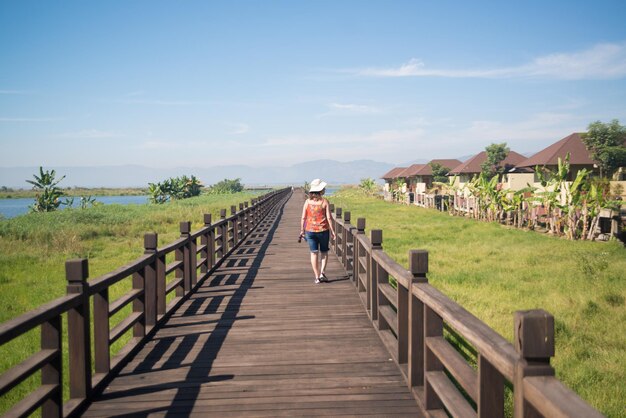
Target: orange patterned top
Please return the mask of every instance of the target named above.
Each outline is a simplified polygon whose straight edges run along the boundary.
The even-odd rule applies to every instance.
[[[310,200],[307,202],[306,213],[305,230],[313,232],[321,232],[325,231],[329,229],[328,219],[326,217],[326,208],[324,204],[325,200],[322,200],[318,202]]]

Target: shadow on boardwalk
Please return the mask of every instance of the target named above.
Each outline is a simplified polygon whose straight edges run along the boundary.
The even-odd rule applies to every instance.
[[[362,308],[359,298],[336,259],[331,254],[328,271],[331,284],[314,285],[306,246],[296,244],[303,196],[296,194],[282,207],[276,208],[214,274],[178,309],[85,412],[84,416],[258,416],[419,415],[418,409],[395,364],[390,358]]]

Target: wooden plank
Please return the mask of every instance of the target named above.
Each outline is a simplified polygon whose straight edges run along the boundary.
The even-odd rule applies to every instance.
[[[397,301],[398,297],[397,294],[397,290],[392,287],[389,283],[381,283],[377,286],[381,292],[390,303],[392,305],[397,308]]]
[[[456,388],[452,382],[447,377],[444,372],[426,372],[426,378],[427,384],[431,385],[434,390],[445,407],[449,411],[452,416],[462,418],[475,418],[477,414]]]
[[[0,396],[3,395],[42,367],[53,359],[59,354],[59,350],[51,349],[46,349],[38,352],[19,364],[4,372],[0,377]]]
[[[601,413],[582,400],[578,395],[562,384],[559,380],[552,376],[536,376],[523,378],[523,389],[526,400],[539,412],[545,416],[554,417],[574,417],[597,418],[604,417]]]
[[[125,306],[136,298],[143,294],[143,289],[133,289],[128,291],[125,295],[120,297],[114,301],[110,303],[109,308],[109,314],[108,312],[109,318],[115,314],[119,311]]]
[[[183,260],[177,260],[167,264],[165,271],[165,275],[167,275],[178,269],[183,267]]]
[[[442,337],[426,337],[426,343],[429,349],[436,355],[446,368],[454,377],[473,400],[477,401],[478,397],[477,382],[477,373],[453,347]]]
[[[143,313],[139,312],[135,312],[130,314],[130,315],[119,323],[111,330],[110,335],[110,344],[112,344],[118,339],[127,331],[139,320],[143,317]]]
[[[42,385],[19,402],[2,416],[6,418],[21,417],[28,416],[38,408],[50,397],[57,391],[60,390],[59,385]]]
[[[397,331],[397,315],[395,311],[388,305],[383,305],[379,306],[379,315],[382,316],[389,326],[394,332],[397,336],[398,329]]]

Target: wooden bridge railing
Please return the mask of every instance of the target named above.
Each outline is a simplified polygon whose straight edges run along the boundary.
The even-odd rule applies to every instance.
[[[57,299],[21,316],[0,325],[0,346],[39,327],[41,336],[41,350],[19,364],[4,372],[0,377],[0,397],[34,374],[41,371],[41,385],[6,412],[7,417],[26,416],[40,408],[43,418],[77,415],[95,392],[99,391],[122,365],[151,334],[152,330],[186,298],[203,281],[218,267],[268,213],[276,205],[290,194],[291,189],[287,188],[266,194],[240,205],[238,211],[232,205],[230,217],[226,217],[226,209],[221,210],[221,219],[213,224],[210,214],[204,215],[204,227],[192,233],[190,221],[180,222],[180,239],[159,248],[157,233],[149,233],[144,236],[144,255],[119,269],[88,281],[88,263],[86,259],[66,261],[67,295]],[[63,346],[69,350],[69,401],[63,402]],[[132,280],[132,289],[114,301],[110,301],[109,289],[116,283],[128,279]],[[132,329],[132,339],[113,357],[110,345]],[[130,313],[111,329],[110,323],[113,316],[130,305]],[[62,318],[67,313],[67,341],[63,341]],[[173,298],[167,303],[169,293],[174,293]],[[93,322],[90,318],[93,299]],[[172,255],[174,259],[169,263],[165,263]],[[93,325],[93,340],[90,329]]]
[[[444,407],[453,417],[483,417],[496,418],[505,416],[505,388],[512,385],[514,417],[599,417],[603,416],[555,378],[550,359],[554,354],[554,317],[543,310],[517,311],[514,318],[515,347],[484,323],[428,283],[428,252],[423,250],[409,250],[409,271],[397,263],[382,250],[382,230],[371,230],[369,239],[365,234],[365,218],[358,218],[356,227],[350,224],[351,213],[330,205],[337,238],[332,246],[352,280],[367,312],[393,358],[399,366],[418,403],[433,416],[445,416]],[[467,360],[459,345],[476,356],[475,363]]]

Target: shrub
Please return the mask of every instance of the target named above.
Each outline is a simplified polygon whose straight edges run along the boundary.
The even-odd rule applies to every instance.
[[[211,186],[208,191],[209,194],[228,194],[237,193],[243,191],[244,187],[241,182],[240,178],[235,179],[225,179]]]

